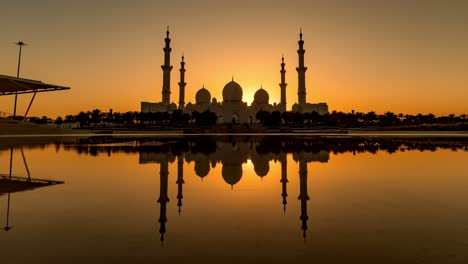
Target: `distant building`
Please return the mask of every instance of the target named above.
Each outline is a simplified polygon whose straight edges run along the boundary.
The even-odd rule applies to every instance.
[[[164,52],[164,65],[162,65],[163,74],[162,97],[162,102],[157,103],[145,102],[141,102],[141,112],[145,113],[150,112],[171,112],[177,109],[191,113],[209,111],[216,113],[218,117],[218,123],[257,123],[256,114],[260,111],[266,111],[271,112],[276,111],[283,112],[287,111],[286,104],[286,97],[285,68],[284,57],[282,57],[281,70],[281,83],[279,84],[281,91],[281,99],[279,104],[270,104],[268,92],[262,87],[255,92],[254,99],[250,106],[243,102],[243,91],[241,86],[233,79],[225,85],[222,92],[223,100],[219,103],[216,98],[211,98],[210,92],[203,86],[196,94],[194,104],[190,103],[185,104],[185,68],[184,55],[182,58],[180,71],[179,94],[179,107],[174,103],[170,103],[170,74],[172,67],[170,64],[170,54],[171,50],[170,45],[169,30],[166,33]],[[315,111],[321,115],[328,114],[328,105],[325,103],[312,104],[306,102],[306,96],[305,73],[307,69],[304,65],[304,55],[305,51],[303,47],[302,32],[300,32],[300,36],[298,53],[299,57],[299,66],[297,67],[298,77],[298,102],[292,106],[292,111],[302,113]]]

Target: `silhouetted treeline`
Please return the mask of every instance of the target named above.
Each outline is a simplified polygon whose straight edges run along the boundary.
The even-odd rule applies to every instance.
[[[440,116],[436,117],[433,113],[425,115],[421,114],[414,115],[406,114],[396,114],[392,112],[387,112],[383,114],[378,114],[373,111],[367,113],[355,112],[347,113],[334,111],[328,114],[320,115],[317,112],[305,113],[292,112],[288,111],[282,113],[275,111],[276,112],[259,111],[255,117],[263,124],[276,126],[283,124],[291,126],[330,126],[353,127],[367,127],[371,126],[378,127],[416,126],[427,125],[441,125],[465,123],[466,117],[466,113],[459,116],[452,114],[445,116]]]
[[[176,110],[171,113],[167,112],[146,113],[131,111],[123,113],[117,112],[103,112],[98,109],[94,109],[93,111],[81,112],[75,115],[66,115],[64,119],[58,116],[59,124],[65,127],[71,127],[76,126],[80,128],[103,127],[115,126],[138,127],[172,126],[187,126],[190,124],[194,124],[202,126],[216,125],[217,117],[214,112],[206,111],[201,113],[197,112],[189,113],[182,112],[181,110]]]
[[[452,114],[444,116],[436,116],[433,114],[419,114],[415,115],[399,113],[387,112],[383,114],[378,114],[373,111],[367,113],[357,112],[346,113],[334,111],[325,115],[320,115],[316,112],[306,113],[302,113],[286,111],[281,113],[277,111],[272,112],[260,111],[255,116],[259,123],[268,126],[304,127],[323,126],[348,127],[350,128],[373,127],[409,127],[465,124],[466,118],[466,114],[458,115]],[[73,126],[82,128],[112,126],[150,127],[159,126],[190,126],[194,125],[205,126],[213,125],[217,123],[217,117],[214,112],[206,111],[201,113],[197,112],[187,113],[180,110],[176,110],[171,113],[167,112],[145,113],[131,111],[123,113],[117,112],[103,112],[97,108],[93,110],[72,115],[66,115],[65,118],[59,117],[55,120],[55,124],[67,127]],[[36,118],[35,122],[47,122],[47,117]]]

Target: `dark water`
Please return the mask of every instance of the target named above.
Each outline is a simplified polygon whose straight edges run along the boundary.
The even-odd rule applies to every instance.
[[[162,263],[199,262],[251,263],[468,263],[468,138],[368,138],[288,136],[242,137],[225,136],[221,137],[175,137],[153,138],[111,137],[3,140],[0,144],[0,248],[2,263]],[[10,182],[10,157],[13,178]]]

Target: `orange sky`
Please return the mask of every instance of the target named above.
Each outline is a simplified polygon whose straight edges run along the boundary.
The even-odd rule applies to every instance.
[[[83,1],[72,3],[55,0],[34,1],[30,0],[19,0],[2,5],[0,23],[5,26],[0,37],[0,74],[16,75],[17,47],[12,43],[22,40],[30,45],[24,48],[21,76],[72,87],[69,91],[39,94],[29,115],[46,115],[54,117],[96,108],[107,111],[110,107],[115,111],[139,110],[141,101],[161,101],[163,50],[166,25],[171,26],[172,50],[171,101],[178,102],[178,85],[180,55],[184,52],[186,60],[186,102],[194,102],[195,92],[204,85],[220,101],[222,89],[232,76],[244,89],[244,101],[251,103],[255,91],[262,85],[270,94],[270,102],[278,102],[281,54],[285,54],[288,110],[297,100],[297,44],[299,27],[304,30],[307,95],[308,102],[327,102],[331,110],[346,111],[363,111],[450,114],[468,113],[468,81],[468,4],[464,1],[452,1],[448,4],[438,1],[393,1],[389,3],[368,0],[354,1],[307,1],[295,0],[279,3],[264,0],[213,1],[145,1]],[[13,96],[0,97],[0,111],[12,113]],[[18,112],[24,114],[30,95],[20,96]]]

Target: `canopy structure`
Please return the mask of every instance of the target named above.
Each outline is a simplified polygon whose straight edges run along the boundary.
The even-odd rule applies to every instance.
[[[0,96],[3,95],[22,94],[29,93],[44,92],[62,90],[70,89],[70,87],[66,87],[44,83],[40,81],[20,78],[13,77],[4,75],[0,75]]]
[[[67,87],[50,84],[44,83],[40,81],[21,78],[11,77],[13,76],[0,75],[0,96],[5,95],[14,95],[32,93],[34,94],[31,100],[24,116],[25,118],[27,114],[35,97],[36,93],[41,92],[46,92],[71,89]],[[16,114],[16,103],[14,111]]]

